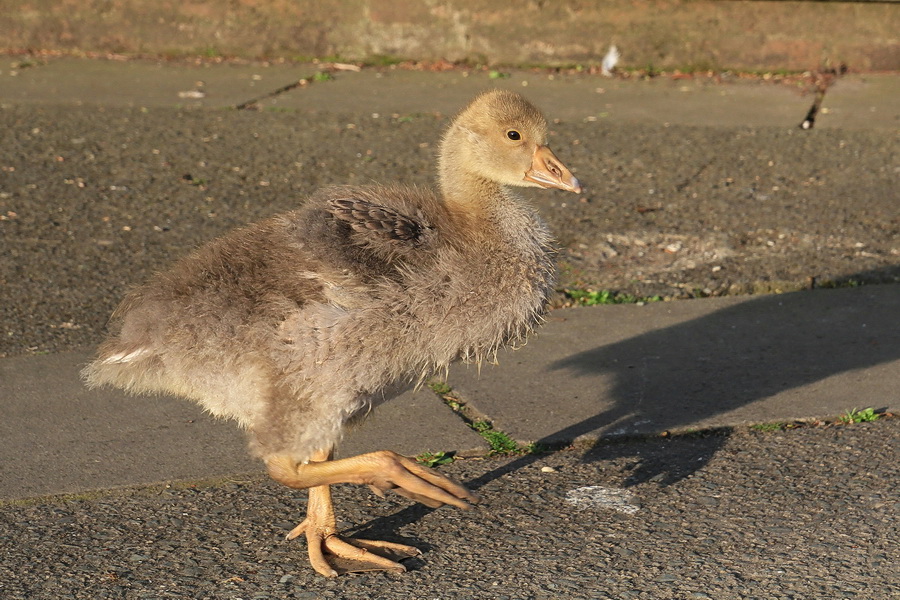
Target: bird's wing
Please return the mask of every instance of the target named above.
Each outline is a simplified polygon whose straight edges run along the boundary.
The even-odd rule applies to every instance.
[[[370,246],[385,243],[392,245],[394,251],[400,250],[397,246],[419,247],[426,243],[433,228],[420,216],[413,217],[393,209],[361,198],[347,197],[330,199],[329,204],[329,211],[335,218],[346,223],[355,232],[362,235],[356,237],[359,244]]]
[[[323,189],[315,196],[292,218],[300,224],[299,240],[318,261],[326,263],[341,273],[353,273],[365,279],[396,276],[402,270],[415,265],[424,266],[433,260],[441,239],[438,222],[441,217],[437,200],[412,188],[368,187],[336,187]]]

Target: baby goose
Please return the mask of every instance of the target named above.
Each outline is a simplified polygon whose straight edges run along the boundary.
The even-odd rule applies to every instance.
[[[492,355],[502,346],[521,340],[541,319],[555,280],[552,241],[542,220],[511,191],[508,186],[535,186],[581,192],[580,183],[547,147],[547,124],[541,113],[517,93],[497,90],[479,95],[452,123],[441,142],[439,164],[440,194],[402,186],[334,187],[318,191],[301,208],[236,231],[205,245],[130,293],[112,315],[110,335],[82,376],[90,386],[112,385],[134,392],[170,393],[193,399],[212,414],[235,419],[247,430],[252,451],[264,461],[272,478],[295,489],[309,488],[308,516],[287,537],[307,536],[310,564],[322,575],[368,570],[404,571],[396,560],[420,553],[414,547],[379,541],[340,538],[337,533],[329,485],[342,482],[368,485],[379,494],[389,489],[434,508],[446,504],[465,509],[478,500],[463,486],[408,458],[387,450],[332,461],[333,450],[347,426],[362,420],[372,408],[460,358],[477,362]]]

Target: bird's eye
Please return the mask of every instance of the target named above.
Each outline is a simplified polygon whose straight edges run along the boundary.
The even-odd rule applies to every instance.
[[[521,135],[518,131],[514,130],[509,130],[506,135],[510,140],[517,141],[521,139]]]

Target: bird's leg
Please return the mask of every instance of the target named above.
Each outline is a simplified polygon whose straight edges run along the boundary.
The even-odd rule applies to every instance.
[[[283,456],[269,457],[266,461],[271,477],[293,488],[309,488],[309,501],[306,519],[288,534],[288,540],[306,534],[310,561],[314,569],[322,575],[332,577],[344,572],[383,571],[403,572],[405,568],[397,561],[420,554],[416,548],[390,542],[355,539],[344,540],[338,537],[329,484],[343,482],[368,484],[379,494],[388,489],[394,489],[401,494],[434,507],[447,503],[466,508],[470,505],[463,499],[476,501],[475,497],[464,488],[439,474],[409,459],[387,451],[347,459],[332,461],[330,452],[318,452],[308,464],[298,464]]]
[[[330,452],[321,452],[313,456],[310,462],[299,464],[288,456],[274,455],[264,458],[271,478],[293,488],[302,489],[337,483],[367,484],[379,494],[390,490],[433,508],[448,504],[464,509],[472,508],[470,503],[477,502],[477,497],[461,485],[410,458],[385,450],[344,459],[329,460]]]
[[[387,542],[352,539],[343,539],[338,535],[329,484],[310,488],[307,515],[303,522],[286,535],[289,540],[305,534],[307,540],[310,563],[317,572],[327,577],[332,577],[349,572],[383,571],[396,572],[404,572],[406,567],[395,561],[421,554],[415,547]]]

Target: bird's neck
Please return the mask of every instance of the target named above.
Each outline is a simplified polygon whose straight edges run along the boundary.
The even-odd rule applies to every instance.
[[[460,153],[459,132],[452,132],[443,142],[440,155],[438,172],[441,195],[448,207],[455,212],[469,213],[471,216],[482,217],[505,205],[511,201],[512,196],[507,186],[477,174],[466,168],[466,158]]]
[[[508,191],[505,186],[474,174],[456,171],[450,172],[445,171],[441,173],[439,184],[442,195],[446,204],[455,209],[481,214],[490,209],[492,205],[503,204],[509,197]]]

